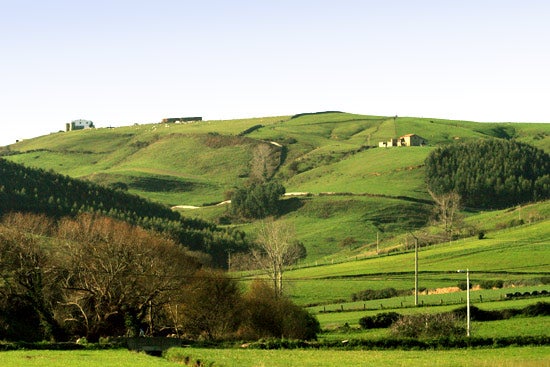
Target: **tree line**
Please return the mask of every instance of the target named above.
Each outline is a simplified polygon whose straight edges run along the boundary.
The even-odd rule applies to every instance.
[[[430,153],[426,160],[426,178],[429,190],[438,195],[453,192],[459,195],[464,206],[476,208],[503,208],[527,202],[543,200],[550,198],[550,156],[544,151],[527,144],[511,140],[491,139],[450,145],[439,147]]]
[[[75,218],[65,217],[54,219],[43,214],[11,213],[4,216],[0,226],[0,339],[35,341],[49,339],[61,341],[85,337],[90,341],[97,341],[100,337],[174,334],[181,337],[191,338],[252,340],[265,337],[280,337],[304,339],[315,338],[320,325],[315,318],[263,282],[257,281],[245,292],[237,282],[226,274],[203,265],[203,254],[191,251],[157,232],[147,230],[109,217],[85,213]]]
[[[243,232],[223,229],[211,223],[198,219],[184,218],[166,206],[123,191],[109,188],[86,181],[75,179],[49,171],[25,167],[25,166],[0,159],[0,214],[15,211],[42,213],[55,217],[74,216],[84,213],[95,213],[118,219],[166,234],[178,242],[196,251],[203,251],[211,257],[213,264],[219,267],[226,267],[229,254],[248,251],[248,243]]]

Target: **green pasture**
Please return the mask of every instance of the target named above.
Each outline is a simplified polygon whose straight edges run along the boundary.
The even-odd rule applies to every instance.
[[[464,212],[465,216],[465,221],[467,224],[474,225],[481,229],[488,231],[492,231],[505,228],[515,221],[517,222],[532,223],[550,217],[550,201],[545,201],[501,210],[477,212],[473,213],[468,212]]]
[[[226,203],[222,205],[218,205],[203,207],[199,209],[187,209],[183,208],[175,209],[176,210],[186,217],[193,218],[197,218],[210,221],[215,223],[221,216],[225,215],[229,207]]]
[[[181,364],[157,357],[150,356],[144,353],[131,352],[125,349],[120,349],[116,350],[88,350],[66,351],[28,350],[21,350],[0,352],[0,365],[3,367],[57,367],[62,366],[95,367],[138,367],[161,366],[181,366]]]
[[[403,315],[426,313],[437,313],[448,312],[466,305],[466,291],[453,293],[430,296],[419,295],[419,306],[415,307],[413,296],[367,301],[344,303],[337,305],[317,306],[308,308],[318,319],[323,329],[332,330],[342,327],[346,324],[353,327],[358,327],[360,317],[371,316],[384,312],[396,312]],[[494,299],[487,295],[487,291],[471,291],[471,305],[487,311],[509,309],[521,309],[529,305],[544,301],[548,302],[550,297],[542,297],[519,299],[504,300],[504,295],[517,289],[498,289],[499,297]],[[549,318],[530,318],[518,317],[513,319],[498,321],[504,325],[508,321],[522,319],[527,322],[532,319],[545,321]],[[532,333],[529,335],[544,335],[544,329],[539,328],[531,329],[526,327],[525,332]],[[521,291],[529,291],[545,289],[549,287],[521,287]],[[494,334],[488,336],[495,337],[500,335],[496,329]],[[483,301],[478,297],[483,294]]]
[[[297,144],[301,144],[315,148],[327,145],[337,145],[338,142],[348,142],[353,143],[359,146],[367,144],[367,136],[377,129],[378,125],[383,122],[386,118],[377,116],[369,116],[345,113],[326,113],[320,114],[305,115],[295,118],[282,121],[278,124],[262,128],[251,133],[250,136],[265,139],[284,141],[289,138],[294,138],[298,140]]]
[[[197,133],[201,134],[208,133],[215,133],[233,135],[238,135],[251,127],[256,125],[269,126],[276,125],[289,119],[291,116],[273,116],[269,117],[262,117],[248,118],[229,120],[209,120],[187,124],[181,124],[169,125],[170,131],[176,132]]]
[[[213,147],[209,146],[204,142],[207,138],[203,136],[172,135],[167,138],[158,140],[139,150],[116,167],[120,169],[150,169],[168,173],[177,176],[205,176],[211,179],[223,177],[231,174],[236,175],[244,173],[242,163],[250,159],[250,142],[240,141],[233,142],[227,137],[228,143],[221,141],[219,146]]]
[[[318,196],[286,198],[282,200],[282,215],[277,219],[294,227],[296,234],[296,238],[306,246],[308,253],[307,260],[302,265],[312,265],[316,262],[321,264],[335,260],[346,261],[353,259],[359,254],[364,258],[364,251],[376,249],[377,232],[381,241],[380,248],[384,248],[390,244],[383,239],[417,229],[424,225],[428,220],[430,208],[426,205],[400,199],[364,196],[331,195],[327,196]],[[188,210],[181,210],[181,214],[190,216],[213,220],[224,214],[226,209],[217,207]],[[234,226],[249,234],[253,239],[260,222],[252,222]],[[353,238],[355,242],[349,246],[342,247],[341,242],[347,238]]]
[[[50,151],[34,151],[11,156],[8,158],[15,163],[23,164],[29,167],[40,168],[46,170],[52,170],[58,173],[75,177],[80,177],[91,174],[97,169],[104,169],[105,167],[98,167],[98,162],[108,155],[104,153],[92,153],[76,152],[71,154],[67,154],[62,152]]]
[[[164,358],[152,357],[145,354],[119,350],[93,351],[42,351],[28,350],[0,352],[0,361],[3,367],[41,367],[66,366],[96,367],[111,366],[115,367],[166,366],[181,366],[183,361],[187,359],[190,365],[199,365],[195,362],[200,360],[203,365],[230,367],[259,367],[263,366],[278,367],[298,366],[325,367],[348,365],[353,366],[472,366],[489,367],[498,366],[523,367],[548,366],[550,347],[544,347],[514,347],[490,349],[473,349],[410,351],[340,350],[269,350],[235,349],[177,348],[170,349]]]
[[[550,151],[550,132],[548,127],[548,123],[525,123],[521,124],[521,128],[516,128],[516,139],[531,145],[535,146],[548,152]]]
[[[355,119],[351,118],[346,121],[320,121],[316,123],[310,123],[304,121],[304,117],[298,119],[289,121],[288,123],[278,127],[278,131],[286,134],[291,137],[298,137],[297,150],[302,152],[302,155],[298,156],[299,161],[311,161],[316,157],[326,161],[332,161],[340,159],[347,154],[351,155],[357,152],[360,147],[364,147],[377,144],[372,138],[372,133],[383,120],[379,118],[369,119]],[[307,132],[306,139],[302,139],[301,131]]]
[[[430,151],[430,147],[420,147],[400,148],[380,148],[370,149],[350,156],[345,159],[319,166],[290,178],[287,183],[288,191],[303,191],[315,193],[328,192],[349,192],[357,194],[365,193],[372,194],[399,196],[399,195],[425,199],[429,198],[425,189],[423,163]]]
[[[436,350],[422,351],[404,351],[338,350],[251,350],[221,349],[170,349],[167,358],[175,360],[181,360],[188,356],[191,361],[199,360],[207,365],[211,363],[226,367],[260,367],[264,366],[275,367],[302,366],[306,367],[357,366],[428,366],[475,366],[486,367],[547,366],[549,361],[550,347],[531,347],[519,348],[512,347],[497,349],[470,349],[443,351]]]
[[[400,117],[396,120],[397,130],[397,136],[404,135],[412,131],[417,134],[428,140],[429,145],[434,146],[440,144],[446,144],[455,141],[462,141],[475,138],[476,139],[493,136],[476,130],[480,123],[464,121],[426,118],[404,117]]]
[[[127,172],[122,171],[110,176],[120,180],[111,180],[125,183],[130,187],[128,191],[133,194],[143,197],[147,197],[151,200],[163,203],[169,206],[182,205],[201,206],[206,203],[220,200],[220,192],[223,188],[223,184],[218,184],[212,181],[202,179],[199,177],[182,177],[139,171]]]
[[[473,271],[496,272],[502,273],[547,271],[547,267],[550,260],[550,251],[547,245],[550,237],[550,227],[547,220],[535,223],[506,229],[489,233],[485,239],[479,240],[476,236],[450,242],[446,242],[426,247],[419,247],[419,271],[447,271],[451,272],[456,269],[468,268]],[[319,267],[308,267],[289,271],[286,276],[298,278],[317,278],[341,276],[352,276],[385,273],[397,273],[414,270],[414,251],[409,250],[408,252],[394,253],[371,257],[364,259]]]
[[[75,152],[109,153],[119,149],[131,141],[134,136],[143,132],[135,127],[123,127],[114,129],[100,129],[80,130],[68,132],[60,132],[32,139],[23,140],[11,146],[12,150],[23,151],[21,152],[43,149],[68,153]]]
[[[548,275],[548,267],[550,263],[550,248],[547,243],[550,236],[550,227],[547,220],[532,224],[491,232],[486,239],[480,240],[476,237],[420,248],[418,256],[419,278],[419,286],[430,289],[456,286],[460,281],[464,281],[464,274],[457,274],[455,270],[468,268],[471,272],[471,283],[476,284],[484,280],[500,280],[516,284]],[[310,261],[310,266],[285,271],[288,293],[298,304],[324,304],[337,303],[350,300],[351,294],[366,289],[379,289],[391,287],[401,290],[414,289],[414,251],[379,255],[370,255],[366,258],[359,257],[355,260],[332,264],[316,265]]]
[[[486,338],[509,337],[530,336],[543,336],[548,334],[548,324],[550,321],[550,316],[542,317],[517,317],[506,320],[480,322],[474,321],[471,322],[471,334],[473,337]],[[384,328],[363,330],[359,327],[358,320],[367,314],[357,315],[357,319],[353,322],[348,322],[344,319],[326,325],[325,332],[319,335],[319,341],[339,341],[348,339],[361,340],[368,340],[388,338],[391,337],[390,329]]]
[[[349,298],[340,302],[336,302],[329,304],[312,306],[307,309],[316,314],[322,315],[328,319],[336,313],[342,313],[359,311],[367,315],[372,315],[390,309],[404,314],[427,311],[438,312],[438,307],[447,307],[456,308],[466,303],[466,291],[450,291],[446,293],[433,293],[419,292],[418,300],[419,306],[414,306],[414,289],[411,289],[408,295],[376,300],[358,301],[352,302]],[[521,308],[538,301],[547,300],[547,297],[526,298],[514,299],[506,299],[506,293],[541,291],[544,290],[550,291],[550,285],[533,285],[527,286],[508,287],[499,289],[478,289],[476,288],[471,290],[471,303],[487,310],[497,310],[505,308]],[[411,283],[414,287],[414,279]],[[459,279],[455,282],[458,283]]]
[[[471,329],[471,335],[474,335],[478,337],[506,337],[529,336],[533,336],[548,335],[548,325],[550,325],[550,316],[542,317],[533,317],[529,318],[525,317],[518,317],[504,320],[481,322],[472,322]]]
[[[287,221],[295,227],[297,236],[306,246],[308,250],[308,261],[316,261],[326,256],[339,253],[339,257],[347,260],[355,254],[358,248],[366,246],[375,246],[377,235],[382,238],[389,233],[394,235],[418,228],[426,223],[429,210],[420,204],[401,200],[375,197],[357,196],[321,196],[301,199],[296,198],[288,200],[291,211],[287,214],[282,216],[281,220]],[[357,241],[349,247],[340,247],[341,242],[348,237]]]

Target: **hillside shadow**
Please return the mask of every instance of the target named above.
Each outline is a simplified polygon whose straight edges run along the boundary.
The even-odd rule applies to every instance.
[[[279,215],[283,216],[296,211],[300,209],[304,204],[302,199],[296,197],[292,197],[280,201],[279,204]]]
[[[197,189],[198,185],[194,183],[172,179],[167,178],[145,177],[133,177],[129,183],[130,188],[142,191],[149,192],[188,192]]]
[[[492,129],[491,130],[492,135],[496,137],[508,140],[512,139],[516,136],[516,132],[514,128],[513,127],[505,126],[500,126]]]

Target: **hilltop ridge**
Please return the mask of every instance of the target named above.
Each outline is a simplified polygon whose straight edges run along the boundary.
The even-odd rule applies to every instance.
[[[187,206],[206,207],[199,210],[182,210],[185,215],[219,222],[225,215],[226,207],[210,205],[226,201],[232,190],[243,185],[251,176],[255,160],[262,154],[266,157],[270,176],[282,183],[288,192],[308,192],[311,196],[289,197],[284,200],[280,219],[294,222],[299,239],[307,245],[309,258],[321,258],[343,250],[338,244],[349,237],[361,244],[372,244],[379,238],[386,239],[427,225],[431,215],[430,197],[425,184],[424,162],[429,152],[439,145],[490,138],[515,139],[550,152],[550,125],[522,123],[483,123],[424,118],[389,116],[373,116],[327,111],[320,113],[307,113],[295,115],[220,121],[197,121],[179,124],[169,123],[138,125],[107,129],[103,128],[57,133],[13,144],[0,150],[5,159],[28,166],[49,170],[102,185],[126,190],[130,193],[171,206]],[[378,142],[415,133],[427,140],[427,146],[379,148]],[[238,225],[244,230],[254,232],[254,223]]]

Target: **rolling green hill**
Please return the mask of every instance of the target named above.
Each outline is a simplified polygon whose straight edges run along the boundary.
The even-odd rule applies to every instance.
[[[50,135],[24,141],[0,149],[0,154],[10,161],[55,172],[107,186],[128,188],[128,192],[168,205],[203,206],[224,201],[228,191],[243,184],[250,176],[259,145],[269,148],[273,176],[282,182],[288,192],[310,193],[310,196],[289,197],[284,202],[284,212],[280,219],[294,223],[300,241],[307,246],[309,260],[348,256],[339,243],[349,236],[355,240],[358,248],[373,246],[377,237],[386,245],[395,244],[408,233],[428,224],[431,210],[424,175],[424,160],[434,146],[491,137],[520,140],[550,152],[550,125],[521,123],[482,123],[423,118],[370,116],[336,112],[223,121],[205,121],[182,124],[153,124],[55,133]],[[423,147],[378,148],[378,142],[401,136],[412,132],[428,140],[428,145]],[[226,213],[225,206],[210,206],[199,209],[182,209],[184,215],[216,221]],[[254,233],[255,223],[238,225],[241,229]]]
[[[244,239],[244,234],[224,228],[221,228],[210,222],[192,218],[185,218],[161,203],[156,203],[141,197],[86,181],[76,179],[56,173],[27,167],[0,158],[0,217],[9,212],[28,212],[46,215],[52,218],[75,217],[84,213],[110,217],[162,233],[190,249],[208,254],[212,265],[224,268],[227,264],[228,253],[248,251],[248,246]]]
[[[419,302],[432,308],[414,309],[414,249],[398,246],[396,251],[382,251],[391,248],[396,242],[381,244],[381,250],[378,255],[375,247],[366,245],[350,251],[341,251],[338,256],[316,261],[308,259],[284,273],[286,291],[296,303],[306,306],[317,315],[324,326],[349,324],[354,325],[367,311],[373,314],[382,309],[394,309],[400,312],[434,312],[445,307],[450,309],[464,303],[465,293],[451,290],[464,280],[464,273],[457,273],[458,269],[469,269],[475,303],[503,301],[507,293],[549,290],[550,276],[550,200],[511,209],[471,214],[465,221],[479,224],[481,229],[487,231],[487,236],[480,240],[475,236],[426,247],[421,246],[419,250],[419,289],[427,291],[419,296]],[[406,292],[397,297],[367,301],[355,301],[352,294],[367,290],[380,290],[390,288]],[[499,289],[479,289],[481,284],[489,281],[501,281],[505,288]],[[246,283],[263,275],[258,272],[239,273],[241,280]],[[412,243],[412,237],[395,239],[403,244],[408,240]],[[536,302],[537,298],[525,301]]]

